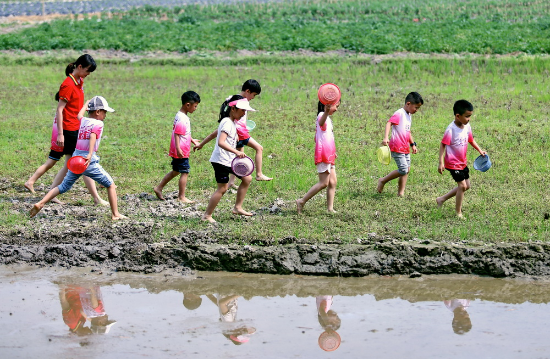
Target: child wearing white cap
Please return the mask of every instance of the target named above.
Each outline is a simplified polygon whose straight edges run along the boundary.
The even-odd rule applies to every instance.
[[[100,143],[104,125],[104,121],[107,112],[114,112],[115,110],[111,108],[103,97],[97,95],[84,104],[78,115],[80,122],[80,127],[76,147],[73,156],[80,156],[86,159],[84,172],[77,174],[69,170],[60,185],[50,190],[43,199],[35,204],[30,211],[30,218],[34,217],[44,206],[48,202],[60,194],[67,192],[79,177],[83,175],[91,178],[108,189],[108,198],[112,213],[112,220],[127,218],[118,212],[118,208],[116,191],[116,187],[112,178],[102,167],[99,163],[99,158],[96,153]],[[88,109],[88,117],[84,117],[84,112]]]
[[[228,189],[229,175],[234,173],[231,167],[231,162],[236,156],[242,158],[246,156],[245,153],[236,149],[238,139],[236,122],[249,111],[256,111],[250,107],[248,100],[239,95],[234,95],[228,100],[227,105],[221,109],[216,141],[215,147],[212,153],[210,160],[214,169],[217,185],[217,189],[210,199],[202,220],[213,223],[217,222],[212,217],[213,212],[221,199]],[[241,183],[238,188],[235,205],[232,211],[235,215],[253,216],[253,214],[244,210],[242,205],[252,178],[250,175],[241,178]],[[197,147],[202,147],[208,138],[202,141]]]

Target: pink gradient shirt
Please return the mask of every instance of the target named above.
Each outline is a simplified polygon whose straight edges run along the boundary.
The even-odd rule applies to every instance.
[[[173,158],[179,158],[176,147],[175,136],[179,136],[179,143],[181,150],[183,153],[183,158],[189,158],[191,143],[191,133],[190,120],[188,116],[182,112],[178,112],[175,117],[173,125],[173,128],[170,146],[169,156]]]
[[[91,152],[89,147],[90,143],[90,137],[92,133],[96,133],[96,140],[93,152],[97,151],[101,140],[101,136],[103,131],[104,126],[104,122],[96,119],[91,118],[83,117],[80,123],[80,128],[78,133],[78,137],[76,145],[76,149]]]
[[[330,117],[327,118],[323,126],[319,126],[319,120],[323,114],[323,112],[318,114],[316,122],[315,147],[315,164],[326,163],[335,164],[336,153],[334,136],[333,131],[333,126]]]
[[[247,114],[245,114],[240,120],[235,123],[237,131],[239,141],[247,139],[251,137],[248,130],[246,126],[247,124]]]
[[[467,165],[467,153],[468,143],[473,143],[473,136],[470,124],[466,124],[463,128],[459,128],[453,121],[447,128],[441,141],[446,147],[446,151],[444,161],[445,168],[453,170],[463,170]]]
[[[392,125],[391,138],[389,143],[390,151],[398,153],[409,154],[410,152],[410,134],[412,122],[411,115],[402,108],[395,112],[389,120]]]
[[[57,125],[57,119],[55,115],[53,122],[52,134],[51,139],[51,145],[50,149],[56,152],[63,152],[63,147],[58,146],[57,143],[58,130]]]

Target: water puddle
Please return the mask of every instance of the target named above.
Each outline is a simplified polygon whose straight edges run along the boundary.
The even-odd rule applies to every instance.
[[[92,272],[88,269],[41,269],[21,267],[0,267],[0,323],[0,358],[137,358],[189,357],[202,358],[493,358],[550,358],[550,343],[547,338],[547,325],[550,321],[550,281],[541,281],[483,278],[471,276],[437,276],[412,279],[403,277],[334,278],[199,272],[192,278],[177,276]]]

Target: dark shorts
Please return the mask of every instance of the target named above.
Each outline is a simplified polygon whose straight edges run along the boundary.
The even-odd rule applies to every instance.
[[[248,138],[243,140],[239,140],[237,143],[236,148],[242,148],[248,144],[251,137]]]
[[[59,161],[65,154],[72,155],[75,150],[78,137],[78,130],[72,131],[63,130],[64,140],[64,144],[63,151],[59,152],[51,150],[48,158]]]
[[[219,183],[228,183],[229,181],[229,175],[234,173],[231,168],[232,167],[225,166],[218,163],[211,162],[212,165],[214,169],[215,173],[216,182]],[[235,176],[240,179],[241,177],[239,176]]]
[[[469,170],[467,166],[462,170],[458,170],[450,169],[446,168],[446,170],[450,171],[451,175],[455,181],[456,182],[461,182],[467,179],[469,179]]]
[[[189,159],[187,158],[172,158],[172,163],[171,161],[172,169],[173,171],[181,173],[189,173],[190,171]]]

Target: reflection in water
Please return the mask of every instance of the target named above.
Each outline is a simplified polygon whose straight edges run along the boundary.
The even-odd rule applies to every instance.
[[[244,323],[237,321],[238,299],[241,295],[235,295],[225,296],[208,294],[207,297],[218,307],[219,311],[220,321],[223,325],[222,334],[231,341],[234,345],[241,345],[248,342],[250,340],[250,336],[256,332],[256,329]]]
[[[325,331],[319,336],[318,343],[321,348],[326,351],[335,351],[340,345],[341,339],[336,330],[340,329],[341,321],[336,312],[331,309],[333,302],[333,296],[316,296],[316,302],[318,317],[318,321]]]
[[[67,286],[62,286],[59,291],[59,297],[62,309],[62,316],[70,331],[79,335],[96,334],[107,334],[116,321],[109,319],[105,311],[101,290],[98,286],[84,287],[71,285]],[[85,326],[87,321],[91,322],[89,327]]]
[[[450,300],[445,300],[444,303],[447,308],[452,311],[454,315],[452,323],[452,327],[454,332],[461,335],[467,333],[472,329],[472,325],[469,314],[466,310],[470,305],[470,300],[464,299],[454,299]]]

